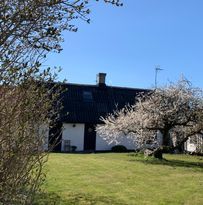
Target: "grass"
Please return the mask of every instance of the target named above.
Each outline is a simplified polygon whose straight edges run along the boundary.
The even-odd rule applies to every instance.
[[[102,205],[106,204],[113,205],[131,205],[141,204],[151,205],[158,204],[162,205],[166,204],[181,205],[203,205],[203,157],[182,155],[164,155],[165,160],[160,161],[155,159],[150,158],[146,159],[142,156],[134,154],[129,154],[107,153],[105,154],[51,154],[46,169],[48,170],[47,175],[47,179],[44,186],[46,193],[41,196],[37,204],[44,205],[67,205],[71,204],[86,205]]]

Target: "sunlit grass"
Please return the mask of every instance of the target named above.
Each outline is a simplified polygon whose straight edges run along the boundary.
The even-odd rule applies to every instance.
[[[203,205],[203,157],[182,155],[164,155],[166,160],[161,161],[149,158],[145,160],[143,156],[132,154],[105,153],[107,154],[51,154],[47,166],[47,179],[44,188],[47,192],[42,197],[41,204],[55,204],[59,205],[78,204],[82,204],[86,205],[91,204],[149,204],[147,205],[160,204],[184,204]]]

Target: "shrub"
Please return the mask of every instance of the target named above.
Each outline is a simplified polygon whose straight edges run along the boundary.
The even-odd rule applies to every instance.
[[[78,146],[71,146],[71,151],[74,152],[76,151],[77,147]]]
[[[112,152],[126,152],[127,150],[127,148],[125,146],[121,145],[117,145],[115,146],[114,146],[111,148]]]

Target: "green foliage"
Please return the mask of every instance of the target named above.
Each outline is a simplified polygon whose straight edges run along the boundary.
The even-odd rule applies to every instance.
[[[127,148],[125,146],[121,145],[115,145],[117,146],[113,146],[111,149],[112,152],[119,152],[117,153],[122,152],[127,152]]]

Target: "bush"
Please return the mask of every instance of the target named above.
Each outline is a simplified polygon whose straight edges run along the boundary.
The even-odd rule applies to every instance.
[[[113,146],[111,149],[112,152],[126,152],[127,150],[127,148],[125,146],[121,145],[115,145],[117,146]]]
[[[78,146],[71,146],[71,151],[74,152],[76,151],[77,147]]]

